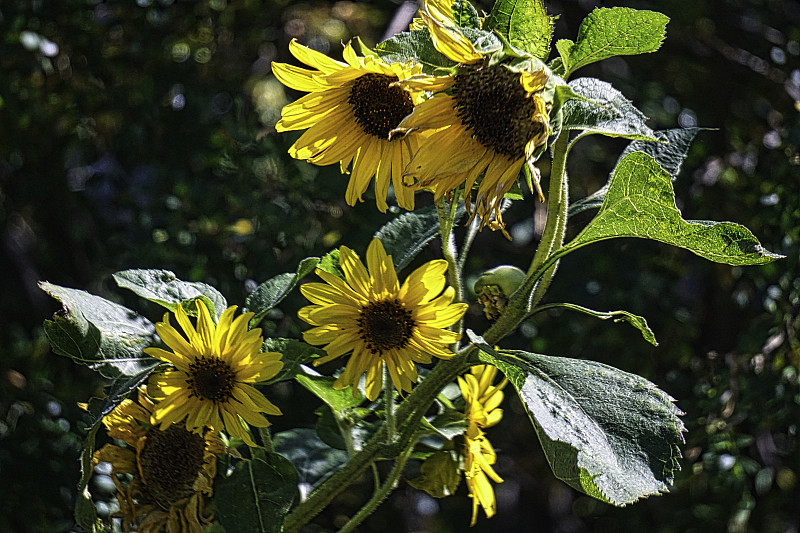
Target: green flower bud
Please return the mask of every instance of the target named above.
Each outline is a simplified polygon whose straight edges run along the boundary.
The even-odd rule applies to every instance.
[[[525,274],[521,269],[508,265],[501,265],[483,273],[473,286],[478,301],[483,307],[485,316],[490,320],[496,320],[505,310],[509,298],[523,282]]]

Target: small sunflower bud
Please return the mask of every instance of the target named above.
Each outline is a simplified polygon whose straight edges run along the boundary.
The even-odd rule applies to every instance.
[[[521,284],[526,274],[519,268],[508,265],[501,265],[483,273],[473,286],[478,301],[483,307],[485,316],[490,320],[495,320],[502,314],[506,307],[509,298]]]

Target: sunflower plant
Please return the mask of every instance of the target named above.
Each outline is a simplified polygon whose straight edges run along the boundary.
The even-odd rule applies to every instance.
[[[289,50],[303,66],[273,63],[275,78],[304,95],[284,108],[276,131],[303,131],[289,150],[290,156],[317,165],[339,164],[346,202],[355,206],[372,185],[378,211],[395,211],[365,246],[341,246],[323,256],[304,259],[295,270],[266,280],[248,295],[241,311],[208,283],[181,281],[168,270],[126,270],[113,275],[117,285],[167,309],[159,323],[96,295],[43,282],[40,287],[63,305],[44,327],[54,351],[92,368],[109,381],[103,395],[85,404],[91,420],[84,449],[75,520],[87,530],[103,530],[88,486],[93,470],[106,463],[118,500],[111,516],[125,531],[297,532],[371,470],[374,492],[358,509],[338,512],[349,516],[340,531],[353,531],[404,480],[437,499],[463,493],[472,500],[471,524],[498,513],[494,487],[504,481],[490,437],[503,416],[504,392],[513,389],[524,407],[555,476],[579,491],[616,507],[667,491],[679,466],[684,427],[672,398],[646,379],[597,362],[503,348],[519,325],[545,309],[560,308],[633,325],[651,345],[657,342],[645,319],[626,311],[601,311],[545,299],[560,262],[576,249],[611,238],[634,237],[680,247],[708,260],[735,266],[767,264],[781,257],[764,249],[749,230],[732,222],[686,221],[676,206],[673,184],[698,129],[651,130],[641,112],[607,81],[572,75],[587,64],[615,56],[655,52],[663,41],[668,18],[660,13],[623,8],[596,9],[582,22],[575,40],[552,41],[554,19],[539,0],[499,0],[489,14],[480,14],[467,0],[425,0],[409,28],[370,49],[359,40],[345,44],[341,62],[292,40]],[[511,202],[546,203],[546,221],[527,265],[500,265],[481,276],[475,286],[477,301],[469,302],[464,282],[475,236],[486,227],[509,239],[502,216]],[[575,144],[590,134],[629,139],[605,187],[571,204],[566,161]],[[259,325],[296,288],[309,303],[296,310],[298,338],[265,338]],[[282,413],[291,411],[286,387],[303,387],[320,400],[317,428],[298,427]],[[479,333],[473,330],[466,314],[469,305],[481,306],[491,326]],[[441,258],[421,263],[415,256],[425,247],[438,244]],[[571,216],[593,210],[594,218],[580,225]],[[287,429],[273,433],[269,426],[278,418]],[[102,427],[105,445],[95,446]]]

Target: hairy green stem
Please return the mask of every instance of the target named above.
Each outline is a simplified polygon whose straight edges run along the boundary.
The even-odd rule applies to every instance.
[[[396,486],[405,465],[413,450],[413,444],[409,444],[403,452],[397,458],[389,475],[386,480],[363,507],[339,530],[339,533],[348,533],[352,531],[378,507],[388,496]]]
[[[440,230],[442,254],[448,265],[448,280],[450,284],[454,289],[456,293],[455,301],[459,302],[463,300],[463,293],[460,272],[457,259],[457,252],[454,237],[452,231],[454,225],[458,202],[458,197],[454,195],[451,204],[448,205],[443,197],[436,204],[439,222]]]
[[[258,430],[260,436],[264,447],[266,451],[270,453],[274,452],[274,448],[271,437],[269,429],[265,427],[261,428],[261,426]]]
[[[383,374],[384,396],[384,407],[386,431],[386,444],[390,445],[395,441],[396,432],[394,410],[394,385],[391,379],[387,364],[384,364]]]

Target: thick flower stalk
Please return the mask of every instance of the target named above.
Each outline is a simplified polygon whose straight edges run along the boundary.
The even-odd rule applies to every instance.
[[[184,335],[169,323],[169,314],[165,314],[162,322],[156,324],[156,332],[171,351],[153,347],[143,350],[149,355],[174,365],[164,372],[153,374],[149,381],[149,392],[158,403],[153,410],[152,419],[164,431],[172,424],[185,420],[185,426],[188,431],[202,432],[206,426],[238,437],[251,446],[256,445],[250,436],[247,424],[265,428],[271,424],[261,413],[278,416],[282,412],[251,384],[270,380],[284,367],[279,353],[258,353],[263,343],[260,329],[247,329],[253,313],[244,313],[233,319],[236,306],[229,307],[221,314],[218,324],[214,323],[204,302],[198,299],[196,303],[198,314],[196,328],[181,305],[176,308],[174,315]]]
[[[391,257],[387,255],[380,240],[373,239],[367,250],[367,267],[363,264],[354,251],[345,246],[340,246],[340,263],[345,279],[319,269],[315,271],[326,283],[308,283],[301,286],[301,293],[313,303],[298,310],[298,317],[314,326],[303,333],[304,341],[314,345],[324,345],[327,355],[314,362],[318,365],[351,353],[344,370],[334,383],[334,389],[357,388],[362,375],[366,375],[365,388],[367,397],[374,401],[381,391],[384,364],[397,391],[410,391],[419,378],[415,363],[430,364],[432,356],[442,359],[449,359],[453,354],[448,346],[458,341],[460,334],[446,329],[458,321],[467,309],[467,304],[453,302],[455,291],[450,287],[445,288],[446,260],[435,260],[424,264],[411,273],[400,286]]]
[[[489,365],[480,365],[472,368],[470,373],[458,378],[458,383],[466,405],[465,410],[468,426],[465,435],[465,445],[463,450],[465,478],[470,495],[473,500],[472,526],[476,523],[479,505],[489,519],[496,514],[496,502],[493,488],[489,480],[499,483],[503,481],[493,468],[496,461],[496,454],[483,429],[496,425],[502,418],[502,411],[499,407],[504,397],[502,390],[507,383],[506,379],[496,385],[492,384],[498,369]]]
[[[183,426],[173,425],[160,429],[150,425],[154,403],[140,390],[138,403],[127,398],[102,420],[110,437],[122,441],[126,446],[108,444],[94,453],[93,463],[109,462],[120,508],[118,514],[126,531],[134,529],[140,533],[199,533],[213,520],[213,483],[216,472],[216,454],[225,451],[222,442],[213,430],[207,429],[201,434],[187,431]]]
[[[418,75],[399,84],[409,90],[425,90],[435,93],[432,97],[414,108],[413,112],[401,122],[392,135],[406,135],[416,132],[426,132],[430,135],[422,145],[405,171],[406,176],[420,187],[434,190],[436,200],[462,186],[465,190],[465,201],[472,217],[479,214],[482,226],[504,230],[501,212],[502,198],[515,184],[524,164],[533,162],[545,150],[550,133],[549,121],[553,95],[549,68],[534,58],[518,59],[512,64],[503,59],[500,52],[484,55],[454,26],[448,24],[440,9],[432,10],[432,5],[420,12],[437,49],[459,65],[452,74],[445,76]],[[538,188],[538,171],[530,164],[531,169],[541,199],[541,192]],[[471,191],[477,183],[477,191],[473,200]]]
[[[421,72],[421,65],[387,63],[375,55],[358,56],[350,43],[345,46],[342,63],[292,41],[289,48],[294,56],[315,70],[305,69],[282,63],[272,63],[273,72],[280,81],[291,88],[311,93],[284,107],[281,119],[276,126],[277,131],[307,130],[289,150],[290,156],[319,165],[339,163],[342,173],[351,173],[345,196],[347,203],[352,205],[361,200],[374,176],[377,208],[384,213],[388,207],[386,199],[391,182],[398,205],[405,209],[414,210],[414,191],[405,186],[402,174],[425,134],[390,138],[390,133],[421,101],[423,92],[399,87],[396,82]]]

